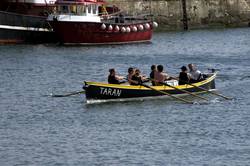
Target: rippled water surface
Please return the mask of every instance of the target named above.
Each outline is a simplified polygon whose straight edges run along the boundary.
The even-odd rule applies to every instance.
[[[22,45],[0,46],[0,165],[6,166],[19,165],[66,165],[161,165],[249,165],[250,161],[250,71],[250,29],[245,28],[238,29],[200,30],[184,32],[155,33],[152,43],[114,46],[68,47],[53,45]],[[100,81],[106,81],[109,68],[116,68],[120,75],[126,74],[127,68],[131,66],[139,67],[145,74],[149,73],[151,64],[163,64],[168,72],[173,75],[178,73],[181,65],[191,63],[196,63],[200,70],[206,72],[208,68],[215,68],[220,70],[216,81],[217,90],[224,95],[234,97],[233,101],[229,101],[213,95],[202,95],[210,99],[208,103],[195,99],[199,104],[190,105],[177,101],[164,99],[143,101],[87,104],[84,95],[79,95],[63,98],[53,98],[47,95],[51,93],[61,94],[81,90],[83,80]]]

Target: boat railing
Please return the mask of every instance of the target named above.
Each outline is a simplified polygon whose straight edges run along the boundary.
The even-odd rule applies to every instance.
[[[110,20],[103,20],[102,22],[106,24],[110,24],[123,25],[140,24],[147,23],[150,21],[148,20],[129,20],[122,22],[117,22],[113,19],[108,19]]]
[[[105,23],[109,23],[121,25],[131,24],[132,22],[132,24],[139,23],[137,24],[148,22],[151,20],[148,16],[151,16],[147,14],[146,14],[134,16],[135,15],[125,15],[121,13],[123,12],[118,12],[111,15],[103,16],[101,16],[103,22]]]

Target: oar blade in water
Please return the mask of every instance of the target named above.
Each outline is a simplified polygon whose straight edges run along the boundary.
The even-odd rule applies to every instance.
[[[52,97],[67,97],[71,96],[85,93],[85,91],[76,91],[78,92],[73,92],[65,94],[51,94]]]

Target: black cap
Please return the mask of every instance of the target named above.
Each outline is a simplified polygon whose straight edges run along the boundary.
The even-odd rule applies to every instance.
[[[186,66],[182,66],[181,69],[183,71],[187,71],[187,67]]]

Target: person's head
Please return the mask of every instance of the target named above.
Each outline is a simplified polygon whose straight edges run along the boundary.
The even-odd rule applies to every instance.
[[[128,67],[128,72],[129,74],[133,74],[134,72],[134,68],[130,67],[129,69]]]
[[[139,76],[140,74],[140,70],[138,69],[135,70],[135,75]]]
[[[110,75],[115,75],[115,70],[116,69],[113,68],[109,69]]]
[[[194,64],[190,63],[192,64],[188,64],[188,67],[190,71],[193,71],[194,69]]]
[[[159,65],[158,64],[157,69],[159,72],[163,72],[163,66],[161,65]]]
[[[187,67],[186,66],[182,66],[181,69],[182,72],[187,72]]]
[[[152,71],[155,71],[156,69],[156,65],[152,65],[151,68]]]

